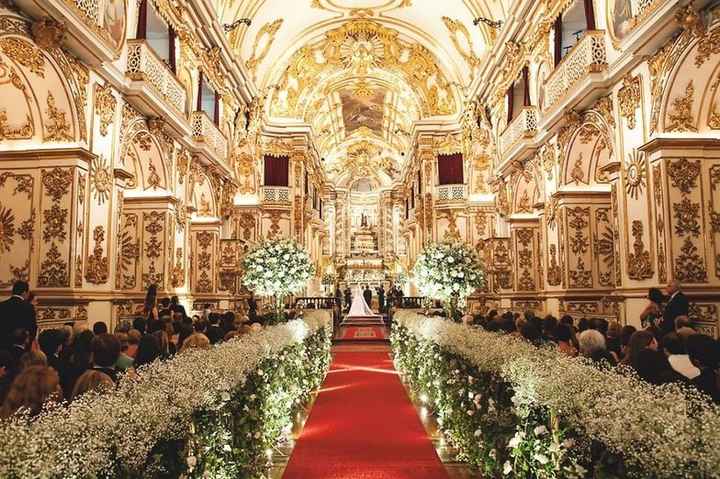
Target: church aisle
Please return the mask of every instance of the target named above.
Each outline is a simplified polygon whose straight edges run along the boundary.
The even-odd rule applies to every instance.
[[[334,352],[332,366],[291,457],[283,479],[448,479],[447,474],[399,379],[388,353],[376,351]]]

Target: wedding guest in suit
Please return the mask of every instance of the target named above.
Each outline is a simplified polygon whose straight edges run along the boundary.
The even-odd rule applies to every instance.
[[[380,285],[380,287],[377,291],[379,304],[379,311],[381,314],[385,312],[385,290],[383,285]]]
[[[667,286],[667,293],[669,297],[668,302],[665,308],[660,325],[660,329],[663,335],[675,331],[675,321],[678,316],[688,316],[689,310],[689,303],[687,297],[681,292],[681,285],[679,281],[673,280]]]
[[[366,285],[363,294],[364,299],[368,306],[369,307],[371,307],[372,297],[372,292],[369,287],[369,285]]]
[[[344,309],[348,311],[352,302],[352,295],[351,290],[349,286],[346,286],[345,290],[344,291]]]
[[[13,333],[16,329],[23,329],[27,331],[30,342],[34,341],[37,333],[36,311],[28,299],[30,295],[29,286],[26,281],[18,281],[13,284],[12,295],[8,300],[0,303],[0,348],[8,349],[11,345],[10,340]]]

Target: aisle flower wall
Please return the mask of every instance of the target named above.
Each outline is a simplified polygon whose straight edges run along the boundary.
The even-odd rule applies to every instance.
[[[396,315],[391,339],[396,366],[418,397],[423,397],[437,418],[446,437],[460,452],[460,458],[478,467],[486,477],[547,478],[595,477],[720,478],[720,409],[698,393],[675,385],[653,386],[630,374],[599,368],[581,359],[566,357],[549,348],[538,348],[522,340],[400,310]]]
[[[54,406],[33,421],[17,418],[0,422],[0,478],[95,478],[100,477],[151,478],[172,477],[261,478],[267,460],[266,449],[272,448],[290,426],[292,417],[320,384],[329,366],[332,323],[328,311],[306,312],[304,318],[268,328],[219,345],[208,350],[191,350],[163,363],[157,362],[139,370],[139,378],[124,377],[116,390],[100,395],[84,395],[68,406]]]

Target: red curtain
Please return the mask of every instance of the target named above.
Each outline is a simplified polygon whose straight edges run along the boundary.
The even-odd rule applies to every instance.
[[[456,184],[464,184],[463,167],[463,157],[461,153],[453,153],[455,154],[445,155],[441,154],[437,156],[438,170],[439,185]]]
[[[283,156],[277,157],[266,155],[264,157],[264,185],[269,186],[278,186],[289,187],[289,156]]]

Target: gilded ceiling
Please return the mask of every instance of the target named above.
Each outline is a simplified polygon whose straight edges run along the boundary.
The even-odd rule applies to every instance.
[[[503,21],[510,0],[295,0],[218,0],[220,21],[228,24],[240,18],[251,18],[250,27],[242,25],[229,32],[229,41],[250,73],[258,90],[267,94],[266,111],[271,122],[304,122],[312,127],[315,143],[329,177],[339,186],[346,187],[351,179],[367,175],[382,185],[391,185],[404,165],[404,153],[409,151],[414,122],[430,118],[455,118],[461,111],[463,88],[468,86],[493,40],[493,32],[483,25],[473,26],[473,19],[479,16]]]

